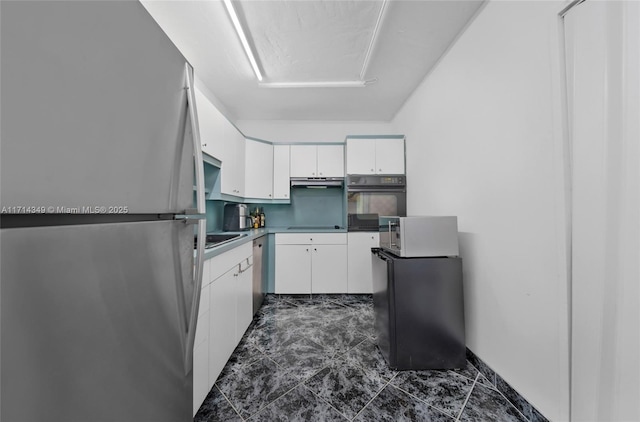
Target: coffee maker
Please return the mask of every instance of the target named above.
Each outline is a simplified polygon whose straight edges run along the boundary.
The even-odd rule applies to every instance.
[[[225,204],[223,218],[223,231],[238,231],[249,230],[253,225],[252,217],[249,214],[247,204]]]

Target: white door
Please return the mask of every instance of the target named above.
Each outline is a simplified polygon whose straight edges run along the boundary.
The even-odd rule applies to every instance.
[[[209,347],[209,386],[213,385],[236,346],[236,283],[238,275],[238,268],[236,266],[214,281],[210,285],[210,300]]]
[[[275,293],[282,294],[307,294],[311,293],[311,245],[276,245],[275,268]]]
[[[273,150],[273,199],[289,199],[290,191],[290,175],[289,171],[290,165],[290,149],[289,145],[274,145]]]
[[[241,271],[236,278],[237,295],[236,310],[236,344],[240,341],[246,330],[252,321],[253,313],[252,275],[253,266],[249,265],[245,259],[241,264]]]
[[[348,293],[353,294],[372,294],[372,275],[371,248],[379,246],[379,233],[348,233]]]
[[[317,148],[317,171],[319,177],[344,177],[344,147],[341,145],[319,145]]]
[[[405,174],[405,154],[404,139],[376,139],[375,143],[376,145],[376,174]]]
[[[273,193],[273,179],[274,166],[273,145],[249,139],[247,139],[245,146],[245,184],[244,197],[249,198],[272,199]]]
[[[311,245],[312,250],[311,279],[311,289],[312,293],[343,293],[347,292],[347,245]]]
[[[376,144],[374,139],[347,139],[346,144],[346,174],[376,174]]]
[[[290,177],[318,177],[317,172],[317,149],[315,145],[290,145]]]
[[[193,360],[193,414],[195,414],[206,397],[210,389],[209,380],[209,325],[210,317],[209,315],[210,285],[208,284],[201,289],[201,295],[195,339],[194,343]],[[205,262],[205,268],[207,267]],[[203,284],[205,279],[203,278]]]
[[[571,202],[572,288],[571,420],[640,421],[638,401],[640,394],[640,315],[639,269],[640,255],[640,157],[640,87],[640,2],[586,1],[570,9],[564,17],[570,133],[572,182]]]
[[[202,151],[213,157],[221,160],[224,153],[220,133],[222,126],[222,122],[224,118],[219,112],[200,90],[195,88],[195,96],[197,107],[199,128],[202,148]]]

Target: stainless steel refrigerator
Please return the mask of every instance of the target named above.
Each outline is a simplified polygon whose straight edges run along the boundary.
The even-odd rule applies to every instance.
[[[202,247],[194,254],[194,233],[205,236],[202,164],[190,65],[138,1],[2,1],[0,5],[1,27],[1,130],[0,157],[1,349],[0,419],[4,422],[57,421],[187,421],[192,417],[192,353],[202,273]]]

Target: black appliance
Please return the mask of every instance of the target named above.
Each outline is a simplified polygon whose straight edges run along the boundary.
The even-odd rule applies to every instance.
[[[458,257],[451,258],[441,257],[400,258],[379,248],[372,248],[373,294],[376,333],[378,346],[390,367],[399,370],[448,369],[466,367],[462,274],[462,260]]]
[[[231,203],[229,204],[225,204],[223,214],[223,231],[242,231],[251,229],[253,226],[253,222],[252,218],[249,214],[248,208],[246,204],[235,204]]]
[[[347,175],[347,197],[348,231],[378,231],[378,216],[406,216],[406,177],[402,175]]]

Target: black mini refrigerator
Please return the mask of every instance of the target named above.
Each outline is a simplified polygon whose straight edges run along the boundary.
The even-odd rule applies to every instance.
[[[462,259],[458,257],[436,257],[402,258],[378,248],[372,248],[373,294],[376,333],[378,345],[390,368],[401,370],[444,369],[462,368],[466,366],[463,294],[462,277]]]

